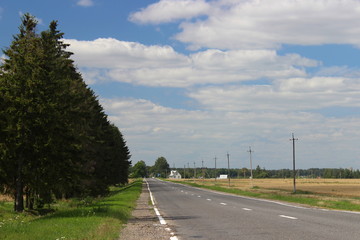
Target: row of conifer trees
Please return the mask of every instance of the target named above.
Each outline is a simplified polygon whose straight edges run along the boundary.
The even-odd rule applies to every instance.
[[[85,83],[70,57],[73,54],[65,49],[69,46],[62,41],[63,33],[58,30],[56,21],[51,22],[48,29],[40,33],[36,31],[37,23],[36,18],[29,14],[25,14],[22,19],[18,34],[14,36],[11,45],[2,51],[6,57],[2,61],[0,70],[0,190],[14,196],[14,210],[23,211],[25,207],[32,209],[50,202],[55,198],[91,196],[96,196],[106,194],[110,185],[127,182],[130,154],[122,135],[118,128],[109,122],[108,118],[94,93]]]

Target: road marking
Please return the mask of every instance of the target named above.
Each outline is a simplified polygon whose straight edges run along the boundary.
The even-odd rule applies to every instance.
[[[206,199],[209,201],[211,201],[211,199]]]
[[[160,224],[165,225],[167,224],[163,217],[161,215],[157,208],[155,206],[155,201],[149,186],[149,184],[146,180],[145,178],[145,180],[150,196],[153,207],[156,214],[157,215],[160,222]],[[170,240],[178,240],[177,235],[176,237],[175,233],[171,232],[171,228],[165,228],[166,230],[170,232],[171,238],[170,236]]]
[[[151,200],[152,203],[156,214],[157,215],[160,222],[160,224],[165,225],[166,223],[166,222],[162,216],[161,215],[157,208],[155,206],[155,202],[151,191],[149,185],[147,181],[146,180],[147,185]]]
[[[161,215],[157,208],[154,206],[154,208],[155,212],[159,219],[160,223],[160,224],[165,225],[167,224],[163,217]]]
[[[252,211],[252,209],[246,208],[242,208],[243,210],[248,211]]]
[[[221,205],[225,205],[226,206],[228,204],[224,203],[220,203]]]
[[[292,219],[295,220],[299,218],[283,215],[279,215],[280,217],[290,219]]]
[[[200,194],[199,196],[198,194],[198,198],[201,198]]]

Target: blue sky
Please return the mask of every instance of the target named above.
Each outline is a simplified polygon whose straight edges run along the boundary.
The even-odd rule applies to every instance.
[[[182,167],[188,163],[213,167],[215,155],[218,160],[218,167],[227,167],[226,152],[230,153],[230,167],[249,167],[248,146],[254,150],[253,164],[269,169],[292,168],[292,145],[289,140],[293,132],[297,138],[297,168],[327,167],[360,168],[360,25],[360,0],[354,0],[278,0],[274,1],[262,0],[120,0],[33,0],[1,0],[0,5],[0,47],[4,49],[11,44],[12,36],[17,33],[21,14],[28,12],[36,16],[39,22],[38,31],[45,29],[51,20],[59,20],[59,29],[65,33],[64,40],[70,44],[69,50],[74,52],[73,59],[88,85],[95,90],[111,121],[120,128],[131,151],[133,164],[142,159],[151,166],[160,155],[166,157],[171,166]]]

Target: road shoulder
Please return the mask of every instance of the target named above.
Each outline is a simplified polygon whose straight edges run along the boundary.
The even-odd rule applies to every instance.
[[[150,195],[145,182],[144,181],[142,188],[142,192],[138,200],[135,208],[132,213],[132,217],[131,218],[121,231],[119,240],[137,240],[141,239],[152,240],[170,240],[170,233],[166,230],[164,226],[160,224],[152,205],[150,205]]]

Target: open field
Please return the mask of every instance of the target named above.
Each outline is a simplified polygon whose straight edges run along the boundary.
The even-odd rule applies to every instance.
[[[299,191],[332,196],[347,197],[360,197],[360,179],[296,179],[296,189]],[[252,183],[250,179],[230,179],[230,187],[239,189],[244,190],[252,190],[252,185],[257,190],[274,190],[293,191],[293,179],[252,179]],[[199,179],[184,179],[181,181],[188,181],[195,182],[200,184],[209,185],[215,185],[224,187],[228,187],[229,183],[227,179],[216,180],[216,182],[212,179],[199,180]]]
[[[229,188],[229,181],[225,179],[215,181],[214,179],[182,179],[174,181],[189,184],[196,187],[202,187],[218,191],[226,192],[240,195],[270,199],[285,201],[308,205],[317,207],[356,211],[360,211],[360,179],[296,179],[297,193],[293,195],[293,179],[253,179],[253,182],[249,179],[231,179]]]

